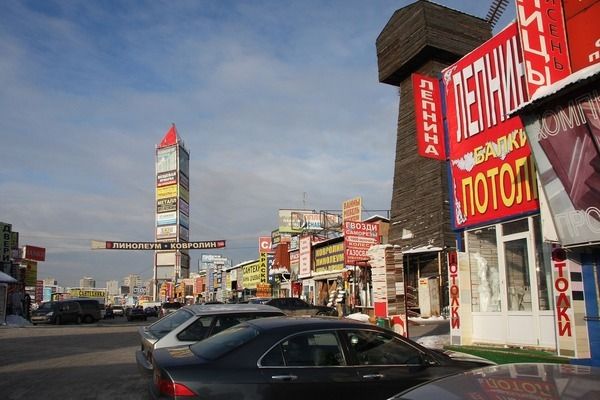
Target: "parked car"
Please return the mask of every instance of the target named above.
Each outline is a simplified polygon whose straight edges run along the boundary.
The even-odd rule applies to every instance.
[[[469,399],[489,400],[504,399],[515,399],[519,400],[530,399],[561,399],[584,400],[600,398],[600,368],[594,367],[559,364],[531,363],[507,364],[485,367],[434,380],[403,392],[390,398],[390,400]]]
[[[177,302],[163,302],[161,306],[159,313],[159,317],[163,317],[168,314],[176,311],[183,306],[184,306],[184,304]]]
[[[42,323],[47,323],[59,325],[61,324],[70,322],[81,323],[82,310],[80,304],[77,302],[69,300],[65,300],[61,301],[51,301],[42,303],[37,309],[32,312],[31,317],[31,322],[35,325]]]
[[[156,349],[187,344],[188,345],[204,339],[225,329],[251,319],[273,316],[280,316],[285,315],[282,311],[273,307],[264,305],[238,304],[218,304],[216,305],[192,305],[183,307],[148,326],[139,328],[141,343],[141,350],[136,351],[136,359],[138,368],[142,374],[148,374],[152,372],[152,355]]]
[[[247,300],[247,303],[254,304],[264,304],[273,299],[270,297],[252,297]]]
[[[286,297],[284,298],[274,298],[264,303],[283,310],[287,315],[296,316],[312,316],[316,315],[337,316],[337,312],[335,308],[324,306],[314,306],[299,298],[293,297]]]
[[[387,329],[357,321],[327,317],[274,317],[247,321],[192,345],[157,349],[153,352],[154,376],[150,391],[154,398],[168,399],[183,396],[200,399],[275,399],[298,400],[332,398],[348,400],[383,400],[402,390],[436,378],[494,363],[485,359],[465,354],[430,350]]]
[[[152,307],[146,307],[145,306],[144,311],[147,317],[158,317],[158,308],[154,306],[150,306]]]
[[[91,323],[96,322],[102,319],[103,315],[102,314],[103,307],[101,303],[95,299],[83,298],[71,298],[70,300],[78,302],[80,304],[82,311],[81,318],[84,323]]]
[[[122,305],[114,305],[112,308],[114,316],[116,317],[120,317],[125,315],[125,311]]]
[[[126,317],[128,321],[140,320],[145,321],[147,320],[147,316],[144,310],[141,306],[136,306],[134,307],[130,307],[126,309]]]

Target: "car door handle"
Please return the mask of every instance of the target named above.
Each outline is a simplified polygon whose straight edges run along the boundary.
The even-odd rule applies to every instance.
[[[295,375],[274,375],[276,376],[272,376],[273,381],[274,380],[283,381],[293,381],[297,379],[298,377]]]
[[[383,378],[385,376],[382,374],[370,374],[366,375],[363,375],[363,379],[368,380],[378,380]]]

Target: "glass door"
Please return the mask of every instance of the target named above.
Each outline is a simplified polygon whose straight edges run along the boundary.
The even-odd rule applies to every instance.
[[[504,251],[506,278],[507,302],[507,309],[509,312],[518,311],[532,311],[530,268],[528,246],[528,241],[526,237],[520,239],[504,241]]]

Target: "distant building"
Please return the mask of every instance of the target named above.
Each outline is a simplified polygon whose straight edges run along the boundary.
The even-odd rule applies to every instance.
[[[95,279],[94,279],[90,277],[85,277],[81,279],[80,280],[80,285],[78,285],[82,288],[95,288],[96,286],[96,284]]]
[[[142,281],[140,276],[136,274],[131,274],[129,275],[123,279],[123,285],[131,288],[136,287],[141,287],[142,285]]]
[[[117,296],[121,294],[120,292],[120,288],[119,281],[116,280],[106,281],[106,285],[107,291],[109,296]]]
[[[54,278],[46,278],[44,279],[43,280],[43,286],[57,286],[58,284],[57,280]]]

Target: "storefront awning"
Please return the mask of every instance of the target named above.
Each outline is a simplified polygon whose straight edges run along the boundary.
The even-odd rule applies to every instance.
[[[439,252],[443,250],[443,248],[429,245],[425,246],[417,247],[411,249],[405,250],[402,251],[403,254],[415,254],[424,253],[435,252]]]

